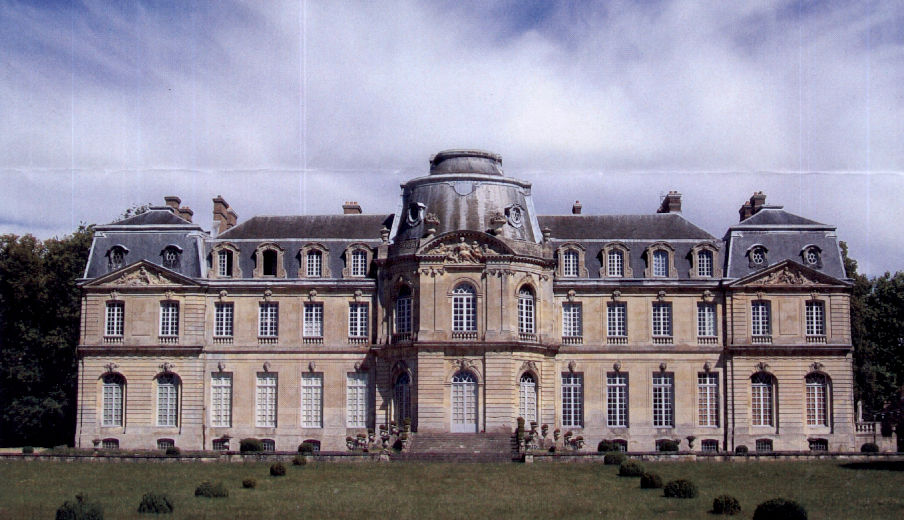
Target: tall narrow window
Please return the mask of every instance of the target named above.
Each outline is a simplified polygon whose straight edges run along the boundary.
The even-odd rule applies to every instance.
[[[259,307],[259,337],[270,338],[274,338],[278,337],[278,303],[261,303]]]
[[[476,331],[476,297],[474,288],[467,284],[459,284],[453,291],[453,332],[465,332]]]
[[[763,372],[759,372],[751,378],[752,399],[751,400],[752,426],[773,426],[773,378],[768,374]]]
[[[701,338],[714,338],[716,335],[716,310],[714,304],[706,303],[698,303],[697,308],[697,336]]]
[[[215,303],[215,320],[214,337],[233,337],[234,303]]]
[[[112,373],[103,376],[102,406],[102,425],[106,427],[119,427],[123,426],[123,400],[124,380],[121,375]]]
[[[407,286],[402,286],[399,290],[395,307],[395,333],[400,334],[407,334],[412,332],[412,304],[411,289]]]
[[[698,425],[702,427],[715,427],[719,426],[719,395],[718,374],[706,372],[708,373],[698,373]]]
[[[579,276],[579,256],[578,252],[572,249],[564,251],[563,258],[563,274],[567,277],[575,277]]]
[[[367,426],[367,419],[368,411],[367,407],[368,399],[368,374],[364,372],[347,373],[347,428],[363,428]]]
[[[806,304],[806,336],[825,336],[826,331],[825,322],[825,311],[824,302],[820,301],[808,301]]]
[[[348,333],[349,337],[355,337],[359,338],[368,336],[368,303],[351,303],[349,306],[349,328]]]
[[[261,427],[277,427],[277,374],[271,373],[257,373],[256,400],[256,426]]]
[[[231,251],[223,249],[217,252],[217,274],[221,277],[231,277],[233,272],[233,255]]]
[[[122,337],[124,329],[124,306],[123,302],[107,302],[106,307],[105,336],[112,337]]]
[[[267,249],[262,252],[261,256],[263,264],[263,276],[277,276],[277,270],[278,256],[277,251],[271,249]]]
[[[323,389],[323,381],[322,374],[308,373],[302,374],[302,386],[301,405],[302,427],[307,428],[322,428],[322,411]]]
[[[536,381],[532,374],[526,372],[521,375],[519,383],[519,416],[523,418],[526,423],[537,422],[537,388]]]
[[[232,414],[232,378],[231,374],[225,373],[215,373],[211,375],[211,425],[214,427],[231,427]]]
[[[711,251],[706,250],[702,250],[697,253],[697,275],[700,277],[713,277],[713,255]]]
[[[172,302],[169,301],[160,303],[160,336],[178,336],[178,330],[179,306],[177,302]]]
[[[366,276],[367,268],[367,252],[362,250],[354,250],[351,255],[351,276],[358,277],[362,277]]]
[[[653,427],[669,428],[674,426],[674,411],[673,407],[674,389],[674,378],[672,374],[662,373],[653,374],[653,382],[652,386],[653,394]]]
[[[654,337],[672,337],[672,307],[671,303],[654,303],[652,307],[652,333]]]
[[[624,276],[624,257],[621,251],[612,249],[607,253],[607,275],[610,277],[620,277]]]
[[[623,373],[610,373],[606,375],[607,409],[607,426],[612,427],[628,427],[628,375]]]
[[[582,337],[582,305],[579,303],[563,303],[563,337]]]
[[[179,382],[177,377],[173,374],[163,374],[157,377],[157,426],[177,426],[178,422],[178,396]]]
[[[626,324],[627,318],[626,307],[626,303],[612,303],[607,306],[607,337],[612,338],[623,338],[627,337],[627,328]]]
[[[527,287],[523,287],[519,290],[518,301],[518,327],[519,333],[532,334],[535,332],[534,306],[534,295],[532,290]]]
[[[303,333],[304,337],[309,337],[314,338],[323,336],[323,303],[308,303],[304,305],[304,316]]]
[[[309,250],[306,255],[306,277],[322,277],[322,252],[315,250]]]
[[[807,426],[828,426],[827,401],[827,382],[826,377],[820,374],[811,374],[806,377],[806,402]]]
[[[572,373],[562,373],[562,427],[583,427],[583,375]]]
[[[752,312],[751,316],[752,320],[751,324],[752,336],[767,336],[771,335],[770,312],[770,306],[768,301],[753,301],[751,309]]]
[[[399,375],[394,386],[395,410],[395,417],[397,424],[402,424],[406,418],[411,418],[410,385],[410,375],[406,373]]]
[[[668,264],[669,256],[668,252],[663,250],[657,250],[653,252],[653,276],[658,277],[668,277],[669,266]]]

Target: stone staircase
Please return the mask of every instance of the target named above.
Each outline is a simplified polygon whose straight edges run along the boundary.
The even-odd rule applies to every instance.
[[[507,433],[414,433],[410,445],[406,452],[391,455],[392,460],[407,461],[471,462],[511,462],[514,456],[512,435]]]

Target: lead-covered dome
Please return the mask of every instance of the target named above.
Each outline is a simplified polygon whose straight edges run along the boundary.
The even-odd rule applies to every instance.
[[[477,150],[451,149],[442,151],[433,156],[430,161],[430,175],[440,175],[462,173],[497,175],[503,175],[501,164],[502,160],[500,155],[485,151]]]

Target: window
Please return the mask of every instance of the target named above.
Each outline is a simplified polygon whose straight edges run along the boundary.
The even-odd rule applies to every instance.
[[[563,257],[563,274],[567,277],[579,277],[579,254],[576,250],[570,249],[564,252]]]
[[[367,337],[368,333],[368,303],[351,303],[349,306],[349,328],[348,333],[349,337]]]
[[[667,277],[669,274],[669,253],[662,249],[653,251],[653,276],[658,277]]]
[[[767,336],[771,335],[770,311],[770,303],[767,301],[754,301],[751,308],[752,312],[752,326],[751,328],[753,336]]]
[[[572,373],[562,373],[562,427],[583,427],[583,375]]]
[[[180,264],[180,253],[176,248],[171,246],[164,249],[162,253],[163,262],[163,266],[170,269],[177,269]]]
[[[412,306],[411,289],[407,286],[402,286],[399,290],[395,306],[395,332],[398,334],[407,334],[411,332],[412,328]]]
[[[698,373],[698,426],[705,427],[719,427],[719,388],[718,373]]]
[[[109,427],[119,427],[123,426],[123,406],[124,380],[122,376],[118,374],[108,374],[103,377],[102,402],[102,426]]]
[[[814,373],[806,376],[806,404],[807,426],[828,426],[827,401],[827,379],[824,375]]]
[[[163,374],[157,377],[157,426],[167,426],[172,427],[178,425],[178,398],[179,382],[177,377],[173,374]]]
[[[217,252],[217,275],[221,277],[232,277],[233,273],[233,256],[232,251],[226,250],[221,250]]]
[[[211,375],[211,425],[214,427],[231,427],[232,385],[232,378],[231,374],[223,373],[215,373]]]
[[[119,443],[118,439],[109,438],[103,439],[101,445],[103,449],[112,450],[119,449]]]
[[[459,284],[453,291],[453,332],[461,332],[476,331],[476,297],[474,288],[467,284]]]
[[[124,267],[124,258],[126,254],[125,249],[119,246],[115,246],[109,250],[108,255],[108,259],[109,269],[112,270],[118,269]]]
[[[700,277],[713,277],[713,252],[706,250],[702,250],[697,252],[697,275]]]
[[[716,309],[714,304],[704,303],[698,303],[697,308],[697,336],[700,337],[711,338],[716,336]]]
[[[624,276],[624,256],[622,252],[618,250],[610,250],[607,255],[607,276],[612,277],[620,277]]]
[[[410,375],[406,373],[399,375],[394,386],[395,410],[395,419],[397,424],[401,425],[405,419],[411,417],[410,388]]]
[[[628,375],[620,373],[610,373],[606,375],[607,409],[607,426],[612,427],[628,427]]]
[[[173,439],[157,439],[157,448],[160,450],[164,450],[175,447],[175,443]]]
[[[671,303],[653,303],[652,310],[652,332],[653,336],[666,337],[672,336],[672,307]]]
[[[532,374],[526,372],[521,375],[519,383],[519,416],[523,418],[528,425],[532,422],[537,422],[537,391],[536,380]]]
[[[714,453],[718,452],[718,440],[710,439],[706,439],[701,441],[701,448],[702,452],[707,453]]]
[[[179,306],[177,302],[162,302],[160,305],[160,336],[178,336]]]
[[[626,310],[626,303],[612,303],[607,306],[607,337],[626,337],[627,335],[626,319],[627,315]]]
[[[819,248],[812,246],[805,249],[803,253],[803,257],[806,264],[812,267],[820,267],[820,252]]]
[[[751,378],[752,393],[751,408],[753,426],[773,426],[773,380],[771,375],[760,371]]]
[[[755,442],[755,446],[756,452],[764,453],[773,452],[773,441],[770,439],[757,439]]]
[[[212,442],[212,449],[215,451],[229,451],[229,438],[221,438],[219,439],[214,439]]]
[[[313,439],[308,439],[303,441],[303,443],[312,445],[312,452],[315,453],[320,453],[321,443],[319,440]]]
[[[278,256],[277,251],[271,249],[267,249],[262,252],[261,256],[263,265],[263,276],[277,276],[277,268]]]
[[[806,336],[824,336],[826,332],[825,327],[825,311],[824,302],[820,301],[808,301],[806,304]]]
[[[233,331],[234,307],[232,303],[215,303],[215,320],[214,337],[233,337]]]
[[[304,337],[323,337],[323,303],[308,303],[304,305],[304,314],[303,333]]]
[[[563,303],[563,337],[582,337],[582,305],[579,303]]]
[[[302,376],[302,394],[301,405],[302,427],[307,428],[322,428],[322,422],[323,379],[322,374],[304,373]]]
[[[753,248],[750,252],[750,263],[756,266],[760,266],[766,264],[767,252],[765,248],[761,246],[758,246]]]
[[[263,452],[275,452],[276,448],[275,441],[272,439],[261,439],[261,447]]]
[[[810,451],[824,451],[822,452],[828,451],[828,439],[808,439],[808,444]]]
[[[309,250],[306,255],[306,277],[321,277],[323,270],[322,253],[317,250]]]
[[[277,423],[277,374],[271,373],[257,373],[256,396],[256,426],[261,427],[276,427]]]
[[[351,255],[351,276],[356,277],[362,277],[366,276],[367,268],[367,252],[362,250],[354,250]]]
[[[653,391],[653,427],[668,428],[674,427],[673,400],[674,378],[672,374],[658,373],[660,374],[654,374],[652,387]]]
[[[124,306],[123,302],[107,302],[106,307],[105,336],[112,337],[122,337],[124,330]]]
[[[347,373],[347,428],[363,428],[367,426],[368,405],[368,374],[364,372]]]
[[[609,441],[611,446],[615,447],[617,452],[627,452],[627,447],[628,445],[626,440],[622,439],[614,439]]]
[[[274,303],[261,303],[259,307],[259,337],[275,338],[278,337],[278,304]]]
[[[519,290],[518,301],[518,329],[519,333],[532,334],[535,332],[534,305],[534,295],[531,289],[527,287],[523,287]]]

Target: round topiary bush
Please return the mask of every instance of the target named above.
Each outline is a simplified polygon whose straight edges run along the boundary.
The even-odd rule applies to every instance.
[[[644,467],[637,462],[633,460],[627,460],[619,465],[619,476],[630,477],[640,477],[644,472]]]
[[[659,444],[659,452],[677,452],[679,449],[679,441],[671,440],[662,440]]]
[[[781,498],[775,498],[766,501],[758,505],[753,516],[753,520],[807,520],[808,516],[804,507],[795,501]]]
[[[691,481],[684,479],[678,479],[667,483],[664,487],[664,493],[665,497],[674,498],[681,498],[685,499],[698,497],[698,490],[695,484]]]
[[[168,456],[180,456],[181,452],[180,448],[173,446],[166,448],[165,453]]]
[[[34,453],[34,448],[31,446],[24,446],[22,449],[22,453],[25,454],[30,454]]]
[[[640,487],[643,489],[658,489],[663,487],[663,483],[661,477],[657,474],[648,472],[644,472],[641,476],[640,483]]]
[[[246,489],[252,489],[256,487],[257,483],[256,479],[252,478],[245,478],[242,482],[242,487]]]
[[[735,453],[741,455],[746,455],[748,452],[748,448],[744,445],[740,445],[735,448]]]
[[[612,443],[606,440],[603,440],[598,443],[597,449],[598,453],[604,453],[608,452],[617,451],[617,449],[612,447]]]
[[[298,466],[304,466],[307,464],[307,460],[305,456],[303,455],[296,455],[293,459],[293,465]]]
[[[224,485],[220,482],[214,483],[208,481],[204,481],[195,489],[195,496],[211,498],[223,498],[228,497],[228,491]]]
[[[302,442],[298,447],[298,452],[301,453],[308,454],[312,454],[314,451],[314,446],[312,443],[306,442]]]
[[[877,444],[871,442],[867,442],[862,445],[860,451],[863,453],[879,453],[879,448]]]
[[[103,512],[102,508],[99,504],[86,501],[83,496],[80,494],[75,497],[75,502],[67,501],[56,510],[55,520],[103,520]]]
[[[276,477],[281,476],[285,476],[286,472],[286,468],[281,462],[277,462],[270,466],[270,475]]]
[[[604,465],[621,465],[628,458],[623,453],[617,452],[609,452],[604,455]]]
[[[263,449],[262,442],[259,440],[261,439],[253,438],[240,439],[240,452],[245,453],[261,452]]]
[[[174,509],[171,501],[165,494],[161,493],[147,492],[142,498],[139,504],[138,513],[149,514],[172,514]]]
[[[720,495],[714,499],[712,508],[714,514],[729,515],[740,513],[741,509],[739,502],[735,497],[728,495]]]

